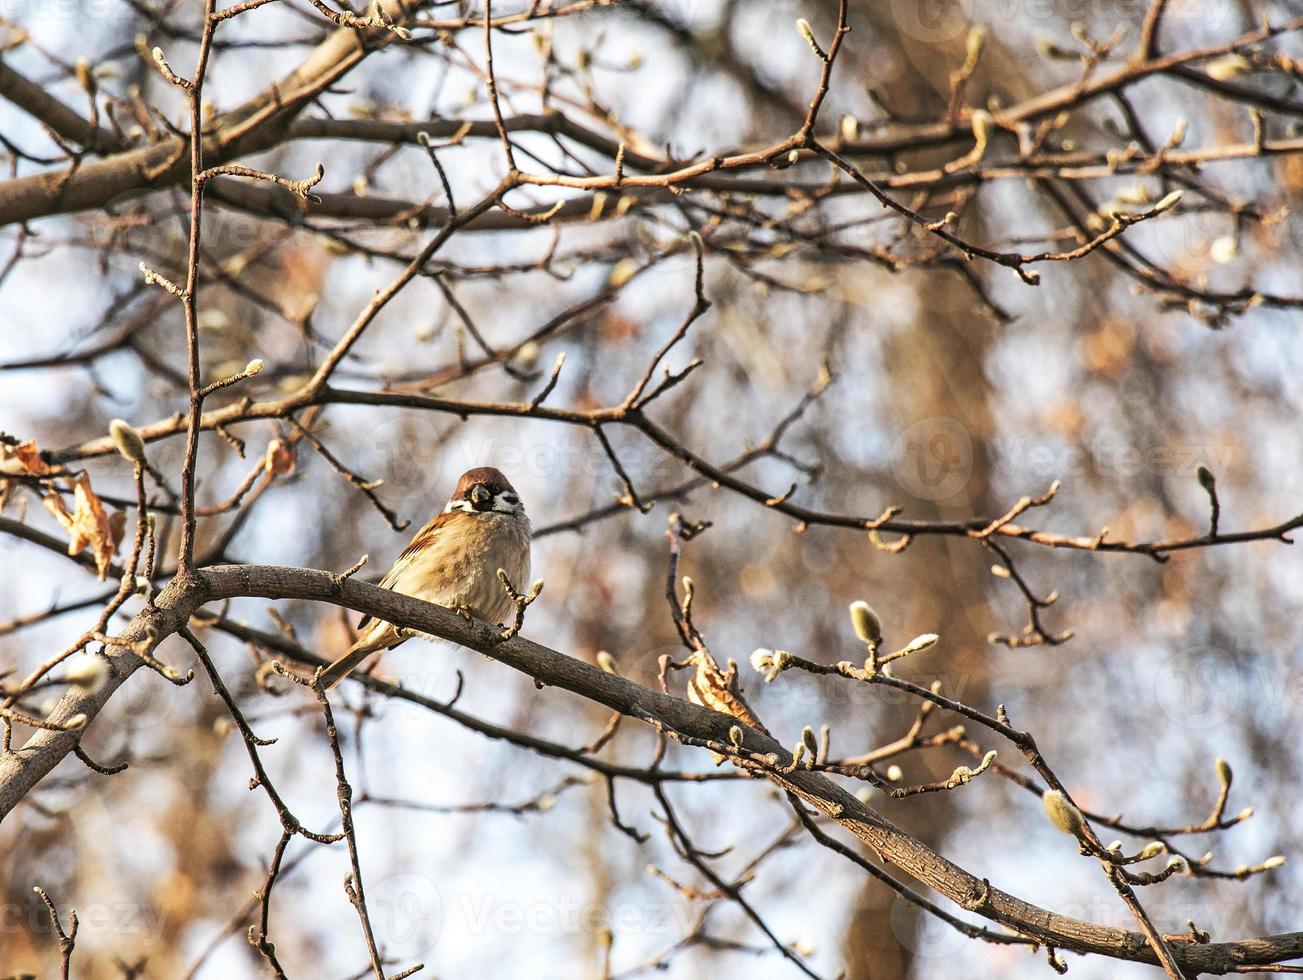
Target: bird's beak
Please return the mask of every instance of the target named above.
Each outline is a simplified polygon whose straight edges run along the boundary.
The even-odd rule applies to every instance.
[[[471,491],[470,498],[472,505],[477,509],[484,509],[491,504],[493,495],[489,488],[481,484],[473,487]]]

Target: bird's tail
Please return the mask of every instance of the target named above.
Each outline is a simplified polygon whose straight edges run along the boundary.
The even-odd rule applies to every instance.
[[[385,646],[384,642],[377,642],[378,637],[374,635],[364,634],[352,647],[322,671],[321,681],[325,690],[332,689],[368,657]]]

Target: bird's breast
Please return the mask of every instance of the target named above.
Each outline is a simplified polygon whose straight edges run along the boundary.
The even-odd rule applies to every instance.
[[[448,521],[426,546],[410,556],[406,567],[396,576],[392,587],[396,591],[421,598],[449,608],[466,607],[478,618],[493,623],[504,622],[512,609],[512,604],[496,574],[499,567],[505,571],[518,593],[528,589],[530,570],[530,529],[527,519],[497,514],[465,515],[465,520]]]

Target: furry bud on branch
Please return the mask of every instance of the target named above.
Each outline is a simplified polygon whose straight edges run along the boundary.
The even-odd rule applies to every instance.
[[[1154,214],[1164,213],[1174,207],[1181,199],[1183,195],[1183,190],[1176,190],[1163,197],[1153,209]]]
[[[87,691],[94,691],[99,689],[107,678],[108,671],[106,662],[101,658],[89,653],[82,653],[68,660],[63,679],[71,685]]]
[[[1218,757],[1215,761],[1215,766],[1218,778],[1224,786],[1229,787],[1232,782],[1233,776],[1232,768],[1224,758]]]
[[[826,62],[828,57],[816,40],[810,24],[805,18],[799,18],[796,22],[796,28],[798,32],[818,58],[822,61]]]
[[[939,640],[939,635],[932,633],[927,633],[919,636],[910,641],[908,645],[902,649],[901,653],[906,654],[918,652],[928,649],[935,645]]]
[[[858,600],[850,604],[849,611],[852,624],[858,638],[868,645],[876,647],[882,640],[883,635],[881,622],[877,614],[866,602]]]
[[[1061,790],[1046,790],[1042,797],[1043,806],[1053,825],[1062,832],[1080,838],[1085,829],[1085,817]]]
[[[109,433],[119,453],[130,462],[142,465],[145,461],[145,442],[139,431],[122,419],[113,419],[109,426]]]

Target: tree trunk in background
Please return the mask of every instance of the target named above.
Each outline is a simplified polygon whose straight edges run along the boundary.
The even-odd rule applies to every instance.
[[[945,276],[918,278],[918,314],[912,326],[889,340],[885,367],[895,413],[897,480],[888,497],[916,519],[951,518],[972,514],[994,514],[1002,508],[992,499],[989,442],[994,433],[986,364],[997,326],[960,276],[949,277],[950,289],[937,288]],[[911,544],[907,556],[916,595],[896,638],[903,640],[916,633],[935,631],[944,637],[925,673],[964,685],[961,697],[969,704],[984,704],[989,683],[987,633],[992,627],[986,607],[987,567],[980,552],[936,538]],[[966,29],[937,40],[912,38],[893,15],[893,6],[863,3],[854,12],[853,21],[873,37],[873,47],[901,52],[892,77],[876,71],[870,83],[893,111],[909,117],[942,113],[949,98],[949,74],[965,62]],[[919,932],[917,912],[873,879],[867,879],[852,912],[844,943],[850,980],[892,980],[909,976],[916,959],[927,959],[929,939]],[[963,803],[949,794],[933,794],[883,806],[884,813],[907,812],[911,829],[941,851]],[[984,105],[996,77],[1006,98],[1018,77],[1015,60],[988,37],[978,69],[968,85],[965,105]],[[945,779],[960,758],[932,752],[901,760],[909,783]],[[983,241],[989,236],[977,201],[966,209],[959,232],[966,240]],[[953,148],[928,155],[930,165],[938,165],[964,151]],[[877,733],[888,740],[900,734],[894,729]]]

